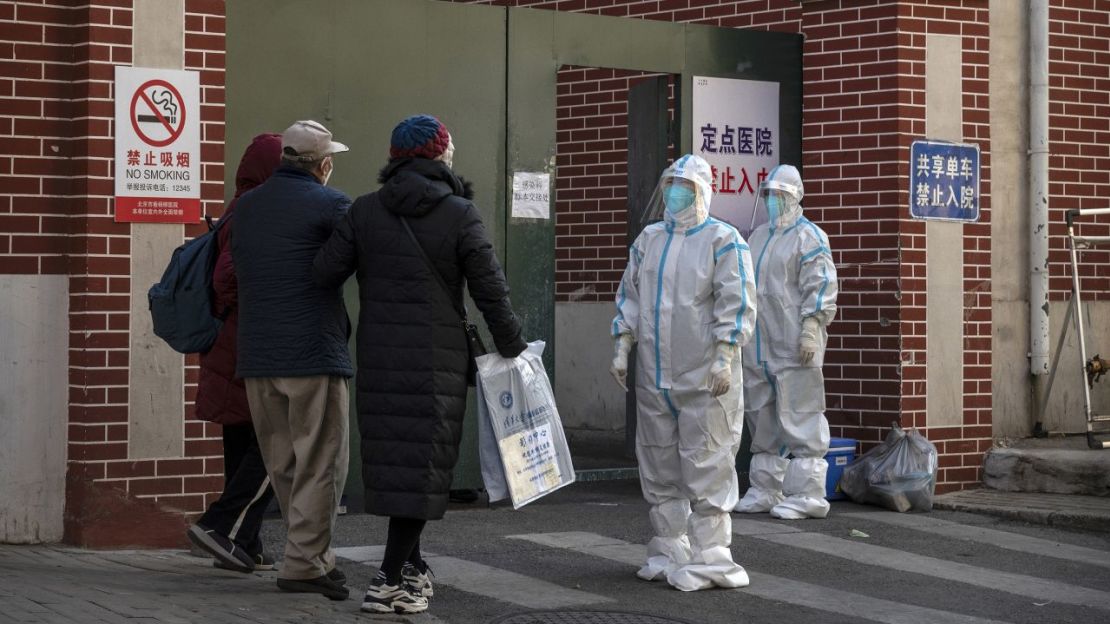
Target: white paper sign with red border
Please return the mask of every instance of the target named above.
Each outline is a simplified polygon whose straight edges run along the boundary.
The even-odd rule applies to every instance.
[[[200,118],[199,73],[189,71],[115,66],[115,221],[120,222],[174,223],[195,223],[201,219]]]
[[[710,213],[715,217],[732,224],[746,237],[761,221],[759,214],[752,221],[758,187],[779,162],[780,135],[779,120],[779,83],[771,82],[694,76],[693,81],[692,104],[692,130],[694,153],[704,158],[712,167],[714,182]]]

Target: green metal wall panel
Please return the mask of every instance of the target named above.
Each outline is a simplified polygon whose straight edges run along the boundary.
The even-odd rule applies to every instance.
[[[550,377],[554,375],[555,225],[554,192],[556,140],[556,74],[558,67],[553,52],[554,21],[560,14],[550,11],[510,10],[508,31],[507,118],[507,168],[503,179],[507,191],[511,191],[513,172],[548,172],[552,179],[550,218],[545,220],[511,218],[511,207],[505,206],[508,229],[506,270],[512,292],[513,306],[523,321],[525,339],[546,341],[544,361]]]
[[[456,148],[454,168],[474,185],[476,199],[494,243],[504,260],[505,236],[504,206],[505,136],[505,10],[498,7],[468,6],[424,0],[318,0],[310,4],[297,0],[238,0],[228,3],[227,142],[227,190],[232,193],[237,160],[251,137],[262,131],[281,131],[296,119],[313,118],[325,124],[352,151],[337,157],[332,185],[353,197],[378,189],[377,174],[387,161],[391,129],[404,117],[421,112],[438,116],[451,130]],[[463,447],[456,473],[456,487],[480,487],[473,403],[466,422]],[[357,422],[352,383],[352,459],[347,491],[352,508],[360,510],[362,493]],[[358,319],[357,287],[352,279],[344,288],[351,319]]]
[[[683,25],[654,20],[632,19],[574,13],[556,12],[553,22],[555,51],[559,64],[671,73],[680,73],[686,61],[685,37]]]

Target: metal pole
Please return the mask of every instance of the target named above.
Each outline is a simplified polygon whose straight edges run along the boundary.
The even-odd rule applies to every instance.
[[[1029,254],[1030,314],[1030,363],[1032,376],[1047,375],[1049,368],[1049,316],[1048,293],[1049,278],[1048,267],[1048,225],[1049,221],[1048,166],[1049,147],[1048,132],[1048,21],[1049,0],[1030,0],[1029,32],[1030,48],[1029,73],[1029,196],[1030,206]]]
[[[1077,245],[1074,239],[1074,233],[1075,227],[1072,219],[1069,215],[1067,224],[1068,230],[1072,279],[1072,301],[1076,330],[1079,343],[1079,352],[1080,358],[1079,367],[1084,395],[1084,413],[1089,434],[1091,430],[1091,409],[1090,388],[1087,382],[1086,375],[1087,352],[1085,344],[1085,334],[1083,326],[1083,310],[1080,292],[1080,279],[1078,269],[1078,256]]]

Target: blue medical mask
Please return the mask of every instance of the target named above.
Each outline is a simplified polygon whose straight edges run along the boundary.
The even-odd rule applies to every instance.
[[[769,221],[772,227],[776,225],[780,215],[784,212],[785,206],[782,197],[776,193],[770,193],[765,199],[764,201],[767,208]]]
[[[685,210],[692,206],[696,198],[695,191],[684,186],[676,184],[673,184],[664,191],[663,199],[668,212],[671,214],[676,214]]]

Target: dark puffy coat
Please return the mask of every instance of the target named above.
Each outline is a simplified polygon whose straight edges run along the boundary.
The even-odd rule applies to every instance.
[[[510,305],[508,286],[479,214],[464,184],[441,162],[418,158],[394,160],[382,171],[382,189],[358,198],[336,232],[316,257],[315,274],[321,284],[333,289],[357,269],[361,307],[357,335],[357,401],[367,511],[373,514],[422,519],[439,519],[445,513],[466,410],[468,351],[460,317],[404,230],[398,216],[406,216],[417,238],[460,302],[464,278],[471,296],[487,323],[499,353],[513,358],[526,348],[519,322]]]
[[[231,235],[235,224],[234,220],[228,220],[220,229],[218,236],[219,255],[213,274],[214,314],[226,314],[223,325],[215,343],[209,351],[201,355],[196,402],[196,418],[225,425],[240,425],[252,423],[243,380],[235,375],[238,347],[237,335],[238,319],[237,283],[230,245]],[[236,173],[236,193],[221,218],[227,220],[233,215],[239,197],[268,179],[281,162],[281,137],[277,134],[263,134],[255,137],[244,153]]]
[[[281,165],[269,180],[241,197],[236,207],[235,230],[231,245],[238,282],[239,318],[238,336],[239,346],[237,373],[240,377],[295,377],[321,375],[350,377],[353,373],[347,345],[350,327],[340,288],[336,286],[322,287],[313,279],[312,266],[317,252],[328,239],[351,203],[347,196],[320,183],[312,174],[288,165]]]

